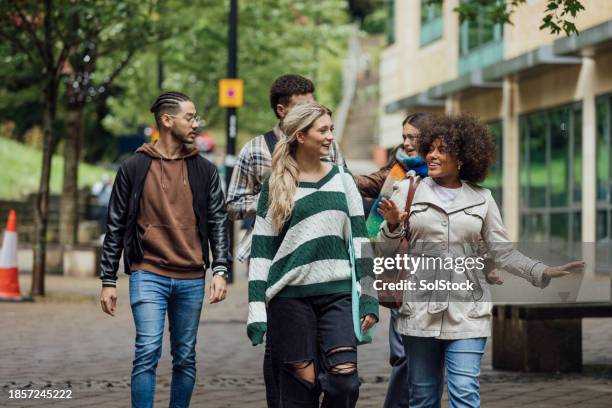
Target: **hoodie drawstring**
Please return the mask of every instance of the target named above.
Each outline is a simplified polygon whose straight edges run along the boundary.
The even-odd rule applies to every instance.
[[[161,183],[162,189],[166,190],[166,186],[164,182],[164,166],[163,162],[164,162],[163,156],[160,156],[161,175]]]
[[[181,170],[181,176],[183,180],[183,184],[185,187],[186,183],[187,185],[185,176],[184,172],[184,169],[186,165],[185,163],[185,159],[186,158],[182,157]]]

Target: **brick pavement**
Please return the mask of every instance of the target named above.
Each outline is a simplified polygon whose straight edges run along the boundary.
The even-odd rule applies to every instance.
[[[50,276],[47,281],[48,295],[46,299],[33,303],[0,303],[0,406],[15,407],[129,407],[129,376],[132,358],[134,329],[127,301],[127,282],[124,276],[119,280],[119,309],[117,318],[102,315],[97,300],[99,282],[95,279],[81,279]],[[192,407],[266,407],[261,369],[263,347],[251,347],[245,334],[246,302],[246,284],[242,281],[232,287],[227,300],[219,305],[207,305],[203,311],[198,344],[198,377]],[[484,407],[612,407],[612,319],[584,319],[583,341],[585,373],[568,375],[541,375],[504,372],[491,369],[489,350],[485,355],[482,367],[482,398]],[[358,407],[381,408],[388,377],[386,335],[387,313],[384,314],[375,343],[359,349],[360,373],[363,379]],[[8,400],[9,389],[45,389],[72,389],[72,400]],[[166,337],[162,359],[158,368],[157,406],[167,406],[169,397],[170,364],[169,343]],[[22,276],[22,288],[29,288],[29,276]]]

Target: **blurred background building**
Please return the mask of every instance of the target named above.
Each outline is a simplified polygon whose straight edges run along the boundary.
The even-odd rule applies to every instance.
[[[584,9],[575,20],[580,35],[554,36],[539,28],[546,1],[532,0],[517,8],[510,25],[494,25],[481,18],[476,21],[461,23],[454,9],[461,0],[449,0],[439,4],[418,0],[389,0],[387,4],[387,46],[382,55],[380,67],[379,144],[388,148],[398,143],[402,119],[409,113],[420,111],[443,113],[471,113],[489,124],[498,141],[497,163],[485,184],[494,191],[512,240],[609,242],[612,235],[612,168],[610,164],[612,108],[612,1],[583,0]]]

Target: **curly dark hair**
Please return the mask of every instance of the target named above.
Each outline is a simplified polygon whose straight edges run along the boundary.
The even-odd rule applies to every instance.
[[[294,74],[287,74],[289,75],[284,75],[277,78],[272,85],[270,91],[270,105],[278,119],[279,117],[276,108],[277,104],[281,104],[287,106],[290,101],[292,95],[302,95],[315,92],[315,86],[310,80],[302,76]]]
[[[463,163],[460,170],[459,177],[463,180],[474,183],[482,182],[486,177],[489,169],[495,161],[495,142],[487,126],[470,115],[461,115],[457,116],[432,116],[420,130],[418,142],[418,149],[419,155],[425,158],[435,140],[439,139],[445,143],[448,153]]]

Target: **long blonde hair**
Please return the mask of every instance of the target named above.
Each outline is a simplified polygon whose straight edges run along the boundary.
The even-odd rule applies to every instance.
[[[321,104],[314,102],[309,102],[302,104],[296,105],[282,121],[281,128],[285,135],[276,145],[272,158],[271,173],[269,181],[269,210],[272,216],[272,223],[275,230],[279,231],[291,215],[294,204],[294,196],[297,189],[299,177],[299,168],[295,156],[297,145],[297,133],[302,132],[307,132],[316,120],[325,115],[331,115],[331,111]]]

